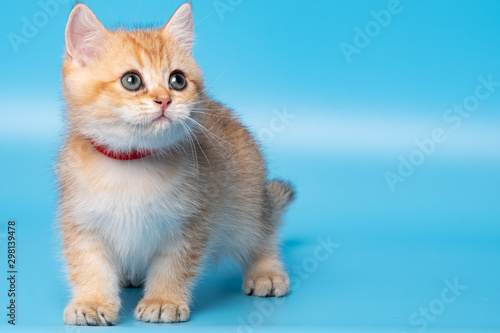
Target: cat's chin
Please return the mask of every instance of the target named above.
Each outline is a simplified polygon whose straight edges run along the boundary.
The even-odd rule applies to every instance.
[[[148,142],[152,146],[147,148],[157,149],[168,148],[174,147],[184,140],[186,136],[189,136],[190,132],[187,125],[183,125],[181,121],[173,121],[167,117],[158,117],[150,123],[149,133],[143,138],[142,142]]]
[[[159,116],[152,121],[153,123],[162,122],[169,122],[169,120],[167,116],[163,114]]]
[[[151,122],[151,126],[157,131],[163,131],[168,130],[172,122],[164,115],[162,115],[156,118]]]
[[[183,141],[186,135],[189,135],[189,130],[179,122],[172,121],[166,117],[159,117],[146,124],[141,124],[141,126],[128,126],[122,123],[121,126],[93,126],[90,124],[84,128],[81,134],[85,137],[103,146],[111,147],[115,150],[122,151],[126,151],[130,149],[141,150],[156,150],[173,148]]]

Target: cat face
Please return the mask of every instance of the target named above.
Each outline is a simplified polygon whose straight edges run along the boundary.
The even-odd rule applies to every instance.
[[[115,31],[106,30],[87,6],[77,3],[70,16],[66,30],[66,58],[63,64],[64,94],[68,107],[68,120],[72,129],[94,141],[115,150],[146,149],[156,149],[171,146],[190,134],[195,123],[197,113],[193,112],[203,101],[203,88],[202,75],[192,56],[191,50],[193,35],[193,23],[190,3],[186,3],[179,8],[165,26],[159,30]]]

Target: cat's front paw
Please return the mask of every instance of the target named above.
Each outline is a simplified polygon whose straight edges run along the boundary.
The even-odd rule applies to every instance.
[[[243,285],[243,289],[246,294],[259,297],[282,297],[287,295],[289,291],[289,279],[286,273],[279,271],[255,271],[248,275],[245,280]]]
[[[90,326],[108,326],[115,325],[118,321],[119,304],[111,304],[96,300],[84,301],[74,300],[66,308],[64,312],[64,323],[67,325]]]
[[[142,321],[160,323],[168,323],[183,322],[189,320],[190,312],[188,305],[185,303],[175,303],[167,300],[155,299],[142,299],[137,306],[134,313],[136,319]]]

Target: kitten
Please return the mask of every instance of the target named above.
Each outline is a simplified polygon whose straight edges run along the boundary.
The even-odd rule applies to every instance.
[[[112,325],[117,323],[120,306],[120,287],[144,285],[144,296],[135,309],[135,319],[148,322],[176,322],[188,320],[192,285],[202,263],[212,257],[229,256],[237,260],[244,272],[243,291],[252,296],[285,296],[289,290],[289,279],[277,254],[276,233],[282,213],[294,197],[294,191],[288,183],[278,180],[266,181],[265,165],[256,142],[230,111],[207,96],[204,89],[202,74],[192,55],[193,25],[191,3],[182,4],[164,27],[156,30],[107,31],[85,4],[77,3],[70,14],[65,33],[66,57],[63,64],[63,92],[67,107],[67,138],[60,152],[58,171],[60,186],[60,222],[73,297],[64,312],[64,322],[69,325]]]

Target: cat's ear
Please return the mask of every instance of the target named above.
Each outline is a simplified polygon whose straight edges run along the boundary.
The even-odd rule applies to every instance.
[[[190,51],[192,47],[193,40],[194,34],[194,28],[192,10],[190,2],[186,2],[180,6],[172,16],[163,29],[163,34],[166,36],[172,36],[182,45],[188,50]]]
[[[77,61],[83,66],[87,65],[92,59],[98,56],[103,38],[106,33],[106,29],[104,27],[99,21],[95,15],[85,4],[77,3],[72,10],[69,17],[65,33],[65,42],[66,52],[69,58],[73,61]]]

